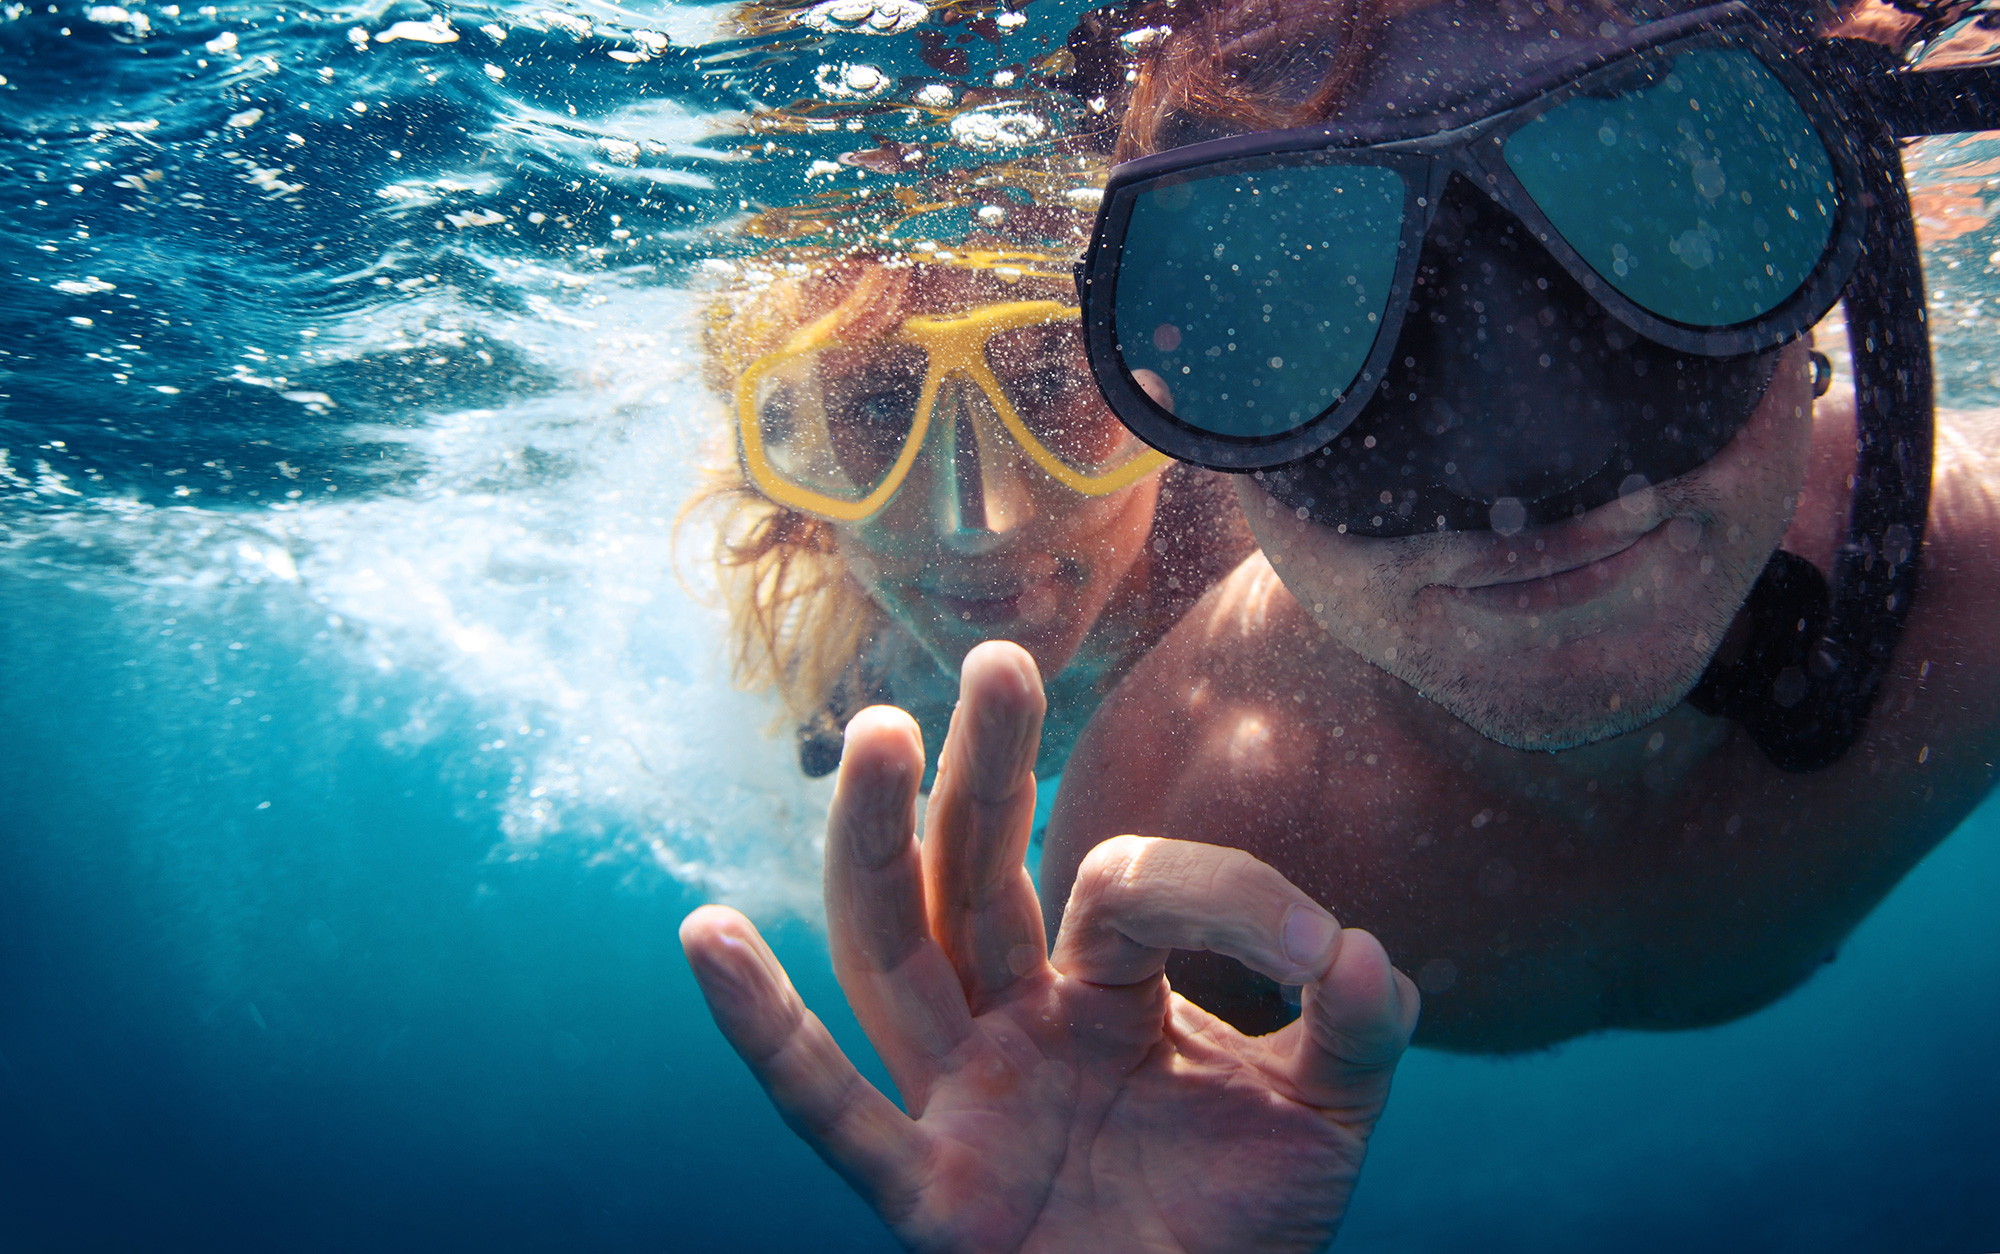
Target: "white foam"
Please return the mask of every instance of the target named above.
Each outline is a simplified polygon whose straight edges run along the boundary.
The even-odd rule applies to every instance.
[[[801,779],[788,737],[769,737],[775,708],[731,689],[722,657],[720,615],[683,589],[673,573],[673,523],[698,453],[718,431],[721,410],[696,381],[689,298],[652,288],[588,293],[589,320],[566,316],[507,327],[507,337],[576,382],[574,388],[500,409],[443,414],[420,428],[378,433],[411,444],[430,467],[414,492],[303,508],[287,516],[287,528],[302,544],[298,572],[317,599],[349,625],[365,624],[369,666],[426,669],[492,712],[478,750],[514,764],[502,821],[508,838],[497,857],[538,857],[553,851],[653,866],[720,899],[765,912],[817,913],[820,829],[830,788]]]
[[[719,436],[721,411],[696,378],[693,299],[684,293],[627,286],[617,277],[524,266],[504,269],[550,316],[478,325],[487,338],[508,341],[567,385],[494,409],[463,410],[358,435],[407,444],[425,469],[399,490],[314,497],[252,512],[102,498],[39,514],[41,536],[125,557],[119,577],[194,594],[254,588],[256,598],[312,602],[363,684],[392,678],[429,694],[412,703],[391,745],[422,745],[461,725],[440,725],[435,710],[470,702],[479,725],[459,753],[509,779],[503,796],[490,797],[504,837],[492,855],[507,860],[555,857],[626,867],[637,880],[663,874],[760,915],[818,916],[820,845],[830,782],[802,779],[789,735],[771,736],[775,705],[733,690],[725,669],[720,611],[703,602],[700,544],[686,541],[691,592],[674,575],[673,525],[701,452]],[[380,310],[325,329],[342,353],[416,342],[447,343],[464,331],[442,325],[451,312],[432,302],[419,313],[429,327],[387,326]],[[7,482],[44,501],[67,484],[34,483],[3,460]]]

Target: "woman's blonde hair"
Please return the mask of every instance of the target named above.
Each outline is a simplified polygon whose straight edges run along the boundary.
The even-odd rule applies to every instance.
[[[681,525],[701,515],[713,519],[719,591],[730,619],[731,669],[738,683],[753,690],[775,690],[791,718],[806,724],[824,717],[845,677],[885,618],[846,566],[831,523],[771,501],[751,483],[736,452],[732,423],[728,452],[704,471],[702,483],[680,512]],[[718,297],[706,311],[704,379],[718,395],[732,398],[742,372],[804,328],[823,323],[828,331],[868,335],[894,317],[903,304],[911,270],[887,257],[834,257],[812,249],[761,258],[764,270],[803,272]]]

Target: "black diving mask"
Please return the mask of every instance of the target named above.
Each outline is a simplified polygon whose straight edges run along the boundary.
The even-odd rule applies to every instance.
[[[1858,165],[1825,93],[1778,52],[1746,9],[1730,5],[1635,29],[1621,48],[1539,76],[1502,112],[1342,129],[1311,127],[1216,140],[1125,164],[1113,171],[1079,279],[1091,366],[1114,412],[1143,440],[1173,457],[1222,470],[1259,471],[1272,495],[1330,527],[1374,537],[1491,527],[1505,532],[1570,516],[1695,468],[1727,444],[1767,391],[1778,348],[1802,335],[1840,299],[1867,231]]]

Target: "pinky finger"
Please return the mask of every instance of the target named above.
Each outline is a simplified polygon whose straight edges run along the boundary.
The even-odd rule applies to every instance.
[[[718,1027],[755,1076],[786,1123],[890,1221],[915,1204],[923,1160],[924,1135],[917,1125],[858,1073],[818,1018],[806,1008],[777,959],[747,918],[725,907],[705,906],[690,914],[679,929],[684,951]]]

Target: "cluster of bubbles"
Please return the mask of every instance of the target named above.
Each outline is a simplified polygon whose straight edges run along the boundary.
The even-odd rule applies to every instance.
[[[464,798],[494,811],[502,856],[607,856],[744,903],[811,911],[823,786],[800,781],[784,743],[766,738],[774,710],[729,688],[711,587],[673,523],[721,424],[699,376],[700,290],[772,274],[774,245],[933,247],[1038,203],[1087,208],[1102,171],[1059,145],[1090,113],[1056,86],[1076,8],[885,0],[627,10],[583,0],[309,7],[278,0],[231,6],[143,2],[0,6],[0,91],[13,122],[0,143],[0,249],[18,277],[0,335],[0,581],[65,580],[194,638],[235,636],[252,652],[285,647],[231,621],[275,612],[406,705],[399,744],[461,738],[470,780],[503,779]]]

